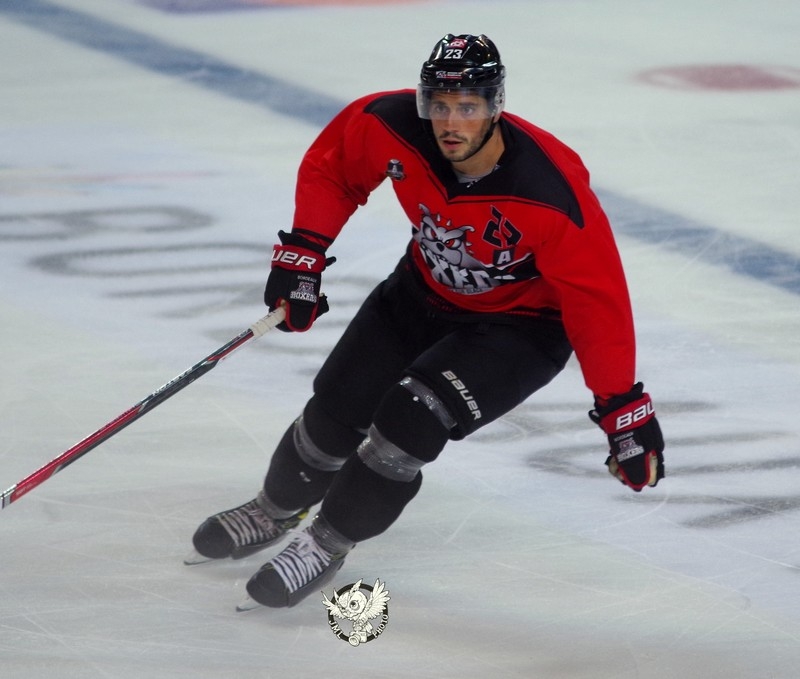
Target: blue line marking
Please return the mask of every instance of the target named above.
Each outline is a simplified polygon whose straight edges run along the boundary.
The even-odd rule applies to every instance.
[[[756,240],[719,230],[670,212],[649,206],[642,205],[632,200],[610,192],[598,190],[597,194],[610,218],[615,232],[685,255],[689,255],[701,261],[725,268],[736,274],[752,278],[800,296],[800,259],[790,253],[779,250]]]
[[[327,96],[262,73],[230,64],[211,56],[190,49],[173,46],[158,39],[75,10],[69,9],[41,0],[2,0],[0,9],[8,18],[63,39],[123,60],[158,74],[171,76],[217,93],[267,109],[322,128],[341,107],[341,103]]]
[[[78,11],[67,9],[43,0],[6,0],[0,3],[0,11],[8,18],[63,39],[120,59],[159,74],[171,76],[233,99],[240,100],[318,127],[324,126],[346,103],[266,74],[237,66],[197,51],[173,46],[158,39],[108,22]],[[732,234],[694,222],[678,215],[640,204],[611,192],[598,191],[616,232],[695,258],[771,285],[800,296],[800,258],[752,239]]]

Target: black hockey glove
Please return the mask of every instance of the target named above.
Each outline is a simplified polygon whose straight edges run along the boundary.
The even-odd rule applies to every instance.
[[[649,395],[643,392],[643,383],[637,383],[628,393],[612,398],[606,403],[595,402],[595,409],[589,412],[589,416],[608,436],[610,449],[606,464],[610,473],[638,493],[646,486],[656,486],[658,481],[665,476],[663,455],[664,445],[662,433]]]
[[[326,259],[324,247],[296,233],[287,233],[280,230],[279,237],[282,244],[274,246],[271,271],[268,278],[264,295],[264,301],[271,311],[284,304],[286,313],[285,320],[276,327],[284,332],[305,331],[309,329],[317,317],[328,311],[329,307],[325,295],[320,294],[321,272],[336,259],[332,257]]]

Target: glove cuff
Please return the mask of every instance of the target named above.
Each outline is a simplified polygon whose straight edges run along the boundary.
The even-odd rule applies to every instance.
[[[595,409],[601,418],[623,406],[642,397],[643,393],[643,382],[638,382],[626,393],[613,396],[609,398],[601,398],[595,394]]]
[[[278,234],[281,244],[293,247],[308,249],[321,255],[325,254],[332,241],[324,236],[308,230],[300,229],[294,229],[290,232],[280,230]]]

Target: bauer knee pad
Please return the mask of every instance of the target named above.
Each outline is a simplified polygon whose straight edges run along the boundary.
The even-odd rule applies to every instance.
[[[350,426],[331,414],[321,398],[315,394],[307,403],[303,412],[303,420],[305,429],[304,438],[308,440],[309,454],[314,455],[309,447],[313,446],[320,450],[324,447],[324,456],[345,459],[354,453],[365,436],[366,431]]]
[[[358,454],[347,462],[337,476],[323,502],[321,511],[334,526],[350,539],[359,542],[384,532],[400,515],[419,490],[422,480],[421,467],[437,458],[449,438],[449,433],[454,421],[440,400],[420,381],[413,378],[406,378],[390,388],[381,401],[367,435],[358,449]]]
[[[392,480],[409,482],[414,480],[423,465],[436,459],[450,437],[450,431],[455,422],[440,399],[429,388],[416,378],[407,377],[389,389],[379,405],[367,436],[358,448],[358,455],[364,464],[375,472]]]

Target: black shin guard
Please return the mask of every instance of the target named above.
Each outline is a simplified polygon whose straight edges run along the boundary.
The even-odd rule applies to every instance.
[[[322,499],[336,474],[347,458],[355,452],[364,437],[361,433],[342,424],[329,417],[314,396],[307,404],[301,417],[290,426],[279,443],[273,455],[264,483],[265,494],[278,507],[294,510],[310,507]],[[324,452],[315,441],[325,441]]]
[[[322,471],[311,466],[302,460],[297,452],[294,440],[296,421],[286,431],[274,452],[264,482],[264,491],[268,498],[276,505],[287,510],[297,510],[309,507],[320,501],[325,494],[336,473],[335,471]]]
[[[419,471],[413,481],[409,482],[391,480],[371,470],[356,456],[352,456],[337,476],[323,502],[320,512],[335,529],[354,542],[359,542],[383,533],[400,515],[405,507],[416,495],[422,483],[422,475]]]

